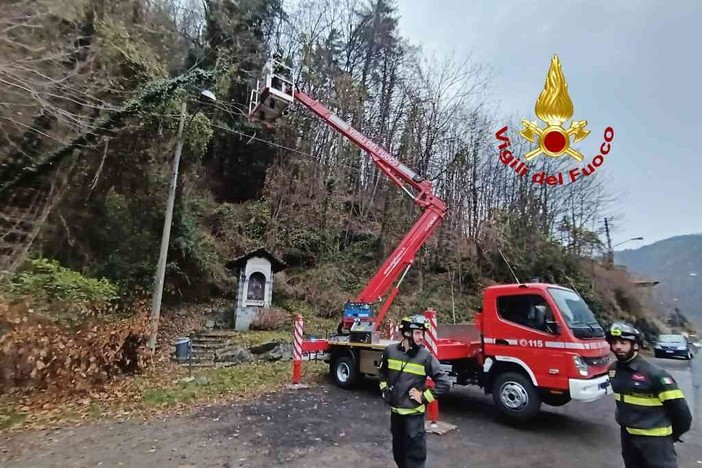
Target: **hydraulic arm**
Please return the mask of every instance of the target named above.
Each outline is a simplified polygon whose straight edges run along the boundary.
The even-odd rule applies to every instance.
[[[445,216],[446,210],[445,203],[433,194],[431,182],[423,178],[320,103],[296,88],[292,82],[275,70],[284,70],[288,68],[273,60],[267,66],[269,72],[262,87],[252,93],[252,102],[250,106],[250,117],[255,120],[259,120],[268,125],[283,114],[288,106],[297,100],[322,120],[368,154],[383,173],[413,199],[414,203],[423,208],[423,214],[358,295],[353,303],[348,303],[342,321],[342,328],[348,330],[357,318],[362,322],[370,322],[372,330],[377,330],[399,290],[400,285],[420,248],[433,233]],[[373,318],[372,305],[381,302],[391,288],[390,292],[377,315]],[[399,282],[392,286],[399,277]],[[363,310],[368,311],[364,316]]]

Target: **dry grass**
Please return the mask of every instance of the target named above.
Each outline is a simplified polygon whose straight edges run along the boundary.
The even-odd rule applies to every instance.
[[[168,363],[139,376],[119,379],[85,397],[56,399],[46,394],[29,397],[7,397],[0,408],[0,430],[34,430],[69,425],[79,425],[104,418],[121,419],[146,419],[159,416],[183,414],[201,405],[249,401],[267,393],[279,391],[292,379],[292,362],[254,362],[226,368],[193,368],[191,380],[187,367]],[[303,383],[314,386],[324,381],[328,368],[324,363],[305,362],[303,366]]]

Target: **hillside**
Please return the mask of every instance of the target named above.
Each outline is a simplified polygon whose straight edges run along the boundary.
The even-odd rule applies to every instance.
[[[653,280],[661,281],[655,289],[654,298],[661,304],[665,311],[669,311],[676,307],[699,326],[702,326],[702,266],[702,234],[695,234],[669,238],[638,249],[615,252],[615,262],[624,265],[632,272]]]

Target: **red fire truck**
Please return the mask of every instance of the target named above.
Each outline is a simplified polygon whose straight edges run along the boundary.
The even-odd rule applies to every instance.
[[[581,297],[571,289],[556,285],[536,283],[490,286],[484,290],[482,308],[475,316],[475,322],[467,324],[438,324],[436,332],[437,357],[456,385],[477,385],[492,395],[494,402],[503,414],[515,420],[526,420],[538,414],[542,403],[553,406],[565,405],[572,400],[587,402],[594,401],[612,393],[607,371],[610,360],[609,346],[604,339],[604,332]],[[342,388],[350,388],[362,377],[376,378],[383,349],[396,341],[380,338],[359,342],[341,334],[327,339],[303,341],[302,348],[305,353],[323,353],[324,359],[330,363],[330,372],[335,383]]]
[[[456,385],[477,385],[493,395],[493,400],[503,414],[517,420],[524,420],[536,416],[542,404],[561,406],[572,400],[594,401],[612,392],[607,373],[610,356],[603,330],[582,298],[571,289],[549,283],[510,284],[485,288],[482,307],[471,324],[437,324],[435,345],[437,357]],[[298,89],[290,78],[291,70],[277,60],[267,62],[263,85],[259,82],[251,97],[249,117],[270,127],[295,102],[299,102],[369,155],[377,166],[424,210],[420,218],[356,298],[345,305],[337,333],[328,338],[303,340],[302,351],[308,354],[321,354],[330,365],[331,375],[338,386],[349,389],[362,377],[376,378],[383,348],[396,341],[382,337],[382,321],[419,249],[435,230],[446,214],[446,205],[432,191],[431,182],[420,176],[325,107]],[[379,312],[374,314],[374,307],[382,302]]]

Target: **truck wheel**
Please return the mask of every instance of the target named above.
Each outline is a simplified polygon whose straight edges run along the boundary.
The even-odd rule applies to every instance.
[[[492,389],[493,399],[500,412],[505,416],[514,421],[525,421],[535,416],[540,411],[541,401],[537,391],[529,379],[520,374],[511,372],[508,372],[497,376],[493,384]]]
[[[356,364],[352,358],[348,356],[340,356],[335,359],[331,369],[333,379],[336,385],[342,388],[347,389],[352,388],[358,378],[358,373]]]

